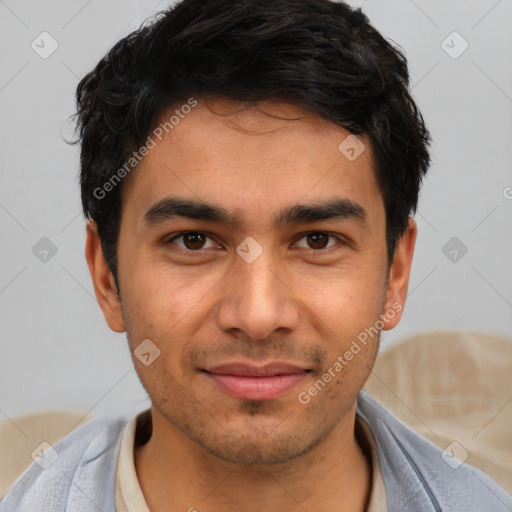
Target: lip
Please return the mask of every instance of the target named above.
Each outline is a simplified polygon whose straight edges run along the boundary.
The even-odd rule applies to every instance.
[[[217,374],[242,376],[249,377],[269,377],[277,375],[285,375],[299,373],[309,370],[290,363],[280,361],[272,362],[259,366],[249,363],[240,361],[238,362],[227,363],[203,369],[207,372]]]
[[[286,394],[308,375],[309,370],[289,363],[281,362],[274,362],[259,366],[243,362],[234,362],[220,365],[201,370],[205,376],[221,391],[233,397],[245,400],[274,400]]]

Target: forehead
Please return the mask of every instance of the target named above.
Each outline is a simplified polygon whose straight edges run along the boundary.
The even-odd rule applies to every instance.
[[[250,208],[256,214],[269,215],[287,205],[305,200],[314,201],[336,194],[360,203],[367,203],[370,210],[382,206],[382,197],[376,182],[371,147],[365,136],[354,137],[341,127],[295,105],[266,101],[251,107],[235,101],[197,99],[197,105],[183,110],[178,104],[163,112],[156,127],[160,129],[160,138],[150,134],[155,144],[123,185],[122,203],[141,211],[170,195],[224,204],[226,208],[241,214]]]

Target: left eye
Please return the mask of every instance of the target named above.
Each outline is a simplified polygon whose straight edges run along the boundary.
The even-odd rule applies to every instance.
[[[194,251],[209,248],[209,247],[204,247],[205,241],[212,238],[207,235],[200,232],[187,232],[178,235],[170,240],[168,242],[174,242],[181,239],[183,240],[183,245],[175,244],[183,249],[188,250]],[[215,246],[213,243],[210,247]]]
[[[307,245],[306,247],[302,246],[302,248],[318,250],[325,249],[330,247],[335,244],[328,245],[329,238],[339,240],[338,238],[333,236],[328,233],[320,232],[313,232],[309,233],[300,239],[301,240],[305,239],[307,244],[309,244],[309,248]]]

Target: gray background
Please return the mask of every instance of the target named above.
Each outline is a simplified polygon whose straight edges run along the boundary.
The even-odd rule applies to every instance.
[[[66,120],[73,113],[75,88],[80,79],[115,42],[168,3],[144,0],[72,1],[0,0],[0,94],[1,122],[0,221],[1,236],[0,297],[2,356],[0,360],[0,420],[47,409],[77,409],[92,413],[138,411],[149,404],[132,366],[125,335],[109,331],[95,298],[84,256],[85,222],[81,215],[78,181],[78,148],[64,144],[62,137],[72,138],[72,125]],[[411,334],[442,329],[468,329],[512,336],[512,30],[512,1],[368,0],[349,2],[360,7],[383,34],[404,48],[410,64],[414,94],[434,138],[432,168],[423,188],[417,220],[419,233],[404,320],[395,330],[383,333],[383,349]],[[34,40],[43,51],[40,35],[45,30],[58,42],[58,49],[45,60],[30,46]],[[48,249],[47,237],[58,252],[40,252]],[[457,237],[454,247],[443,248],[452,237]],[[463,39],[470,45],[462,55]],[[45,51],[51,48],[49,39],[44,40]],[[463,256],[461,243],[469,250]]]

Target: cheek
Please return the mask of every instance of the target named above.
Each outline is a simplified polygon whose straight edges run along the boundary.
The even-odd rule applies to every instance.
[[[369,266],[360,270],[354,267],[350,269],[322,276],[318,279],[313,278],[307,279],[301,278],[301,290],[300,295],[308,306],[324,323],[324,328],[330,328],[332,336],[338,335],[344,338],[348,335],[357,335],[359,331],[374,324],[381,312],[385,296],[383,275],[374,271]]]
[[[317,377],[327,383],[321,399],[331,403],[348,400],[362,388],[370,373],[376,358],[381,327],[379,320],[385,298],[383,277],[376,272],[372,275],[353,271],[351,275],[339,273],[324,281],[323,286],[311,283],[304,291],[309,290],[307,305],[312,313],[311,320],[313,327],[322,339],[327,355],[326,363]],[[319,389],[311,389],[306,392],[316,393]],[[323,383],[319,383],[316,388],[321,388]]]
[[[160,362],[165,361],[165,367],[175,374],[180,372],[179,365],[180,355],[188,343],[205,324],[204,304],[209,294],[215,293],[214,287],[216,280],[205,278],[192,280],[182,272],[171,272],[168,268],[147,265],[142,267],[140,272],[133,270],[127,281],[126,286],[122,291],[123,307],[126,327],[132,350],[144,339],[150,339],[160,350]]]
[[[194,288],[184,277],[183,272],[173,271],[163,263],[155,261],[148,255],[148,251],[132,249],[127,257],[119,259],[120,277],[123,297],[130,305],[130,312],[140,321],[160,325],[163,320],[166,325],[183,315],[194,299],[195,293]]]

